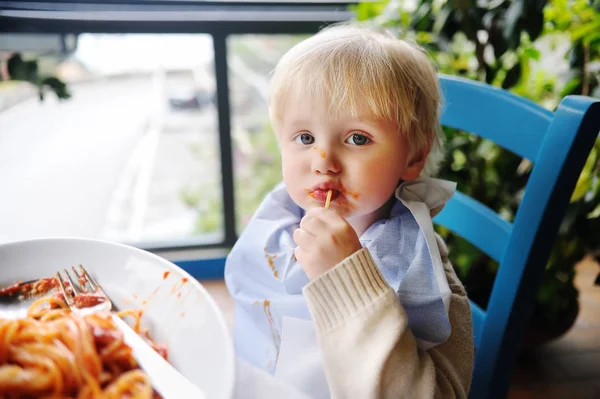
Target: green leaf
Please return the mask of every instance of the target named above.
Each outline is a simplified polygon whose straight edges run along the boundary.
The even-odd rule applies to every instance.
[[[501,182],[500,176],[497,170],[492,165],[491,167],[487,167],[485,168],[483,176],[487,186],[490,187],[499,185]]]
[[[530,59],[539,60],[540,58],[541,53],[535,48],[533,47],[527,47],[527,48],[523,50],[523,55],[528,58]]]
[[[591,45],[598,44],[594,43],[599,40],[600,40],[600,31],[589,34],[589,35],[586,36],[585,41],[587,43]]]
[[[591,187],[592,185],[592,178],[588,175],[582,174],[579,178],[570,200],[570,203],[578,202],[587,192]]]
[[[360,21],[364,21],[375,17],[381,15],[385,8],[389,0],[382,0],[377,2],[371,3],[360,3],[349,7],[350,10],[354,12],[356,19]]]
[[[58,99],[62,100],[69,99],[71,96],[70,92],[69,92],[66,84],[59,79],[55,77],[47,77],[42,80],[40,86],[41,90],[45,86],[49,87],[53,91],[54,91]]]
[[[571,31],[571,38],[573,41],[577,41],[585,37],[588,33],[592,33],[597,32],[600,28],[600,17],[595,21],[584,25],[578,28]]]
[[[37,78],[38,68],[37,61],[34,60],[30,61],[26,61],[22,59],[20,53],[15,53],[8,59],[7,64],[7,72],[11,79],[15,80],[19,80],[26,81],[36,84],[37,82]]]
[[[467,160],[467,158],[463,151],[458,150],[454,150],[452,153],[453,160],[452,165],[452,169],[456,171],[461,170],[464,166]]]
[[[414,13],[412,17],[411,24],[417,31],[422,30],[428,30],[429,20],[429,14],[431,11],[431,5],[426,2],[422,2],[421,4]]]
[[[439,13],[437,17],[436,16],[435,21],[432,28],[432,32],[437,35],[441,32],[448,21],[448,19],[452,12],[452,8],[448,5],[446,5]]]
[[[564,97],[572,93],[573,93],[574,90],[578,88],[581,83],[581,81],[580,77],[576,76],[575,76],[565,84],[560,93],[560,97]]]
[[[594,210],[587,214],[587,219],[594,219],[599,217],[600,215],[600,204],[598,204]]]
[[[593,178],[592,180],[593,173],[593,169],[595,166],[597,155],[595,148],[593,148],[588,157],[580,175],[578,179],[577,183],[570,200],[571,203],[576,202],[585,196],[585,194],[592,188]]]
[[[598,158],[598,151],[597,147],[598,141],[597,141],[592,148],[585,163],[583,169],[582,167],[583,172],[587,172],[589,175],[593,175],[593,171],[596,166],[596,162]]]

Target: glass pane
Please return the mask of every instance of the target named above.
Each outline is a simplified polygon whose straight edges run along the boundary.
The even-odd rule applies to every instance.
[[[268,102],[269,76],[281,56],[295,44],[309,36],[305,35],[235,35],[228,38],[228,55],[230,98],[232,118],[232,136],[235,178],[236,212],[238,234],[241,232],[264,197],[281,180],[280,159],[276,139],[271,128],[268,115]]]
[[[73,97],[59,102],[52,93],[46,93],[43,103],[37,97],[37,91],[30,83],[0,82],[0,180],[4,194],[0,206],[0,242],[48,236],[75,236],[106,239],[138,244],[156,242],[168,245],[182,239],[203,242],[220,241],[223,235],[220,161],[216,104],[214,100],[215,81],[212,39],[210,35],[112,35],[84,34],[79,36],[76,51],[68,55],[53,53],[22,53],[25,60],[38,58],[40,74],[53,74],[65,81]],[[11,53],[0,53],[0,59],[7,60]]]

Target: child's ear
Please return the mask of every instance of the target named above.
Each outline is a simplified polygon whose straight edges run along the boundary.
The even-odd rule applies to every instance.
[[[411,181],[417,179],[420,175],[425,165],[426,160],[429,149],[425,149],[420,151],[414,155],[403,172],[402,171],[401,179],[404,181]]]

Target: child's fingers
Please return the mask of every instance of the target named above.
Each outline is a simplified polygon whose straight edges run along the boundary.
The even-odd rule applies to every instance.
[[[310,247],[312,242],[316,237],[305,230],[301,228],[299,228],[294,231],[293,236],[295,242],[297,246],[302,247],[308,248]]]
[[[335,210],[331,209],[327,209],[319,207],[311,208],[306,214],[304,218],[316,218],[323,221],[327,224],[335,224],[344,223],[345,219],[338,214]]]
[[[322,219],[317,216],[307,215],[301,220],[300,227],[308,232],[313,235],[316,236],[326,233],[330,230],[328,226]]]
[[[302,247],[298,246],[300,247],[296,247],[294,251],[294,255],[296,259],[300,264],[302,267],[305,264],[307,259],[309,259],[310,254],[305,250]]]

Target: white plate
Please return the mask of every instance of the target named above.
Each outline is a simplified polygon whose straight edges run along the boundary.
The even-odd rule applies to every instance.
[[[10,243],[0,245],[0,288],[16,282],[54,276],[57,271],[81,264],[102,287],[118,309],[143,308],[142,326],[148,329],[152,338],[159,343],[166,344],[170,363],[205,392],[208,398],[223,399],[232,397],[234,384],[235,361],[233,347],[225,321],[214,301],[203,287],[187,273],[169,261],[148,252],[124,245],[96,240],[68,238],[50,238]]]

